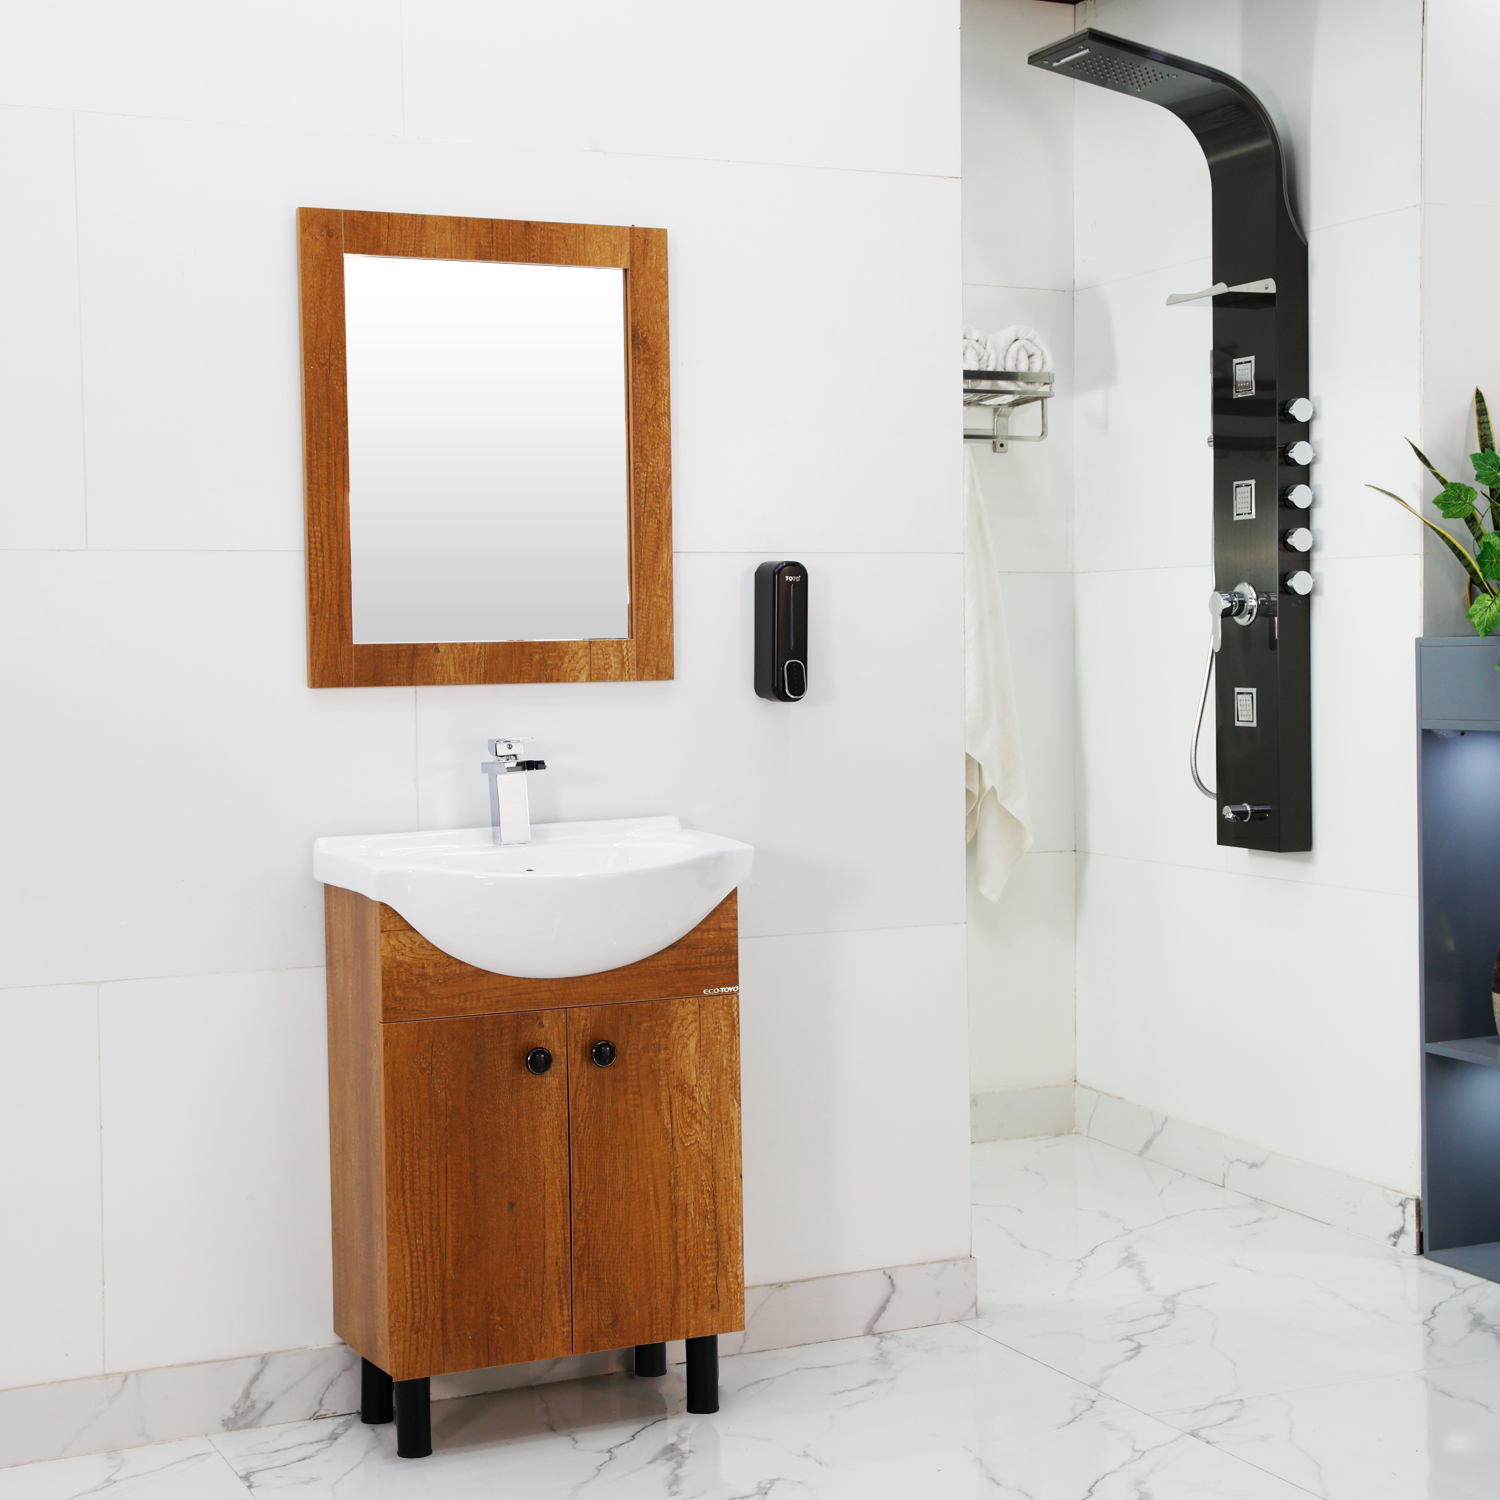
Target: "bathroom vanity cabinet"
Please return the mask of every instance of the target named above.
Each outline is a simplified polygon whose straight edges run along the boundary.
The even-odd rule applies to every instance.
[[[432,1375],[714,1335],[743,1327],[736,899],[733,893],[680,942],[642,961],[610,972],[563,979],[522,979],[474,968],[438,950],[389,907],[347,890],[326,886],[335,1329],[369,1363],[395,1382],[424,1382]]]

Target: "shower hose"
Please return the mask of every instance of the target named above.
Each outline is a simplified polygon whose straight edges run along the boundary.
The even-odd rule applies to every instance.
[[[1190,745],[1190,771],[1194,784],[1202,794],[1212,799],[1216,798],[1216,791],[1206,786],[1200,776],[1198,766],[1198,750],[1202,724],[1216,653],[1215,643],[1211,637],[1207,661],[1196,719]]]

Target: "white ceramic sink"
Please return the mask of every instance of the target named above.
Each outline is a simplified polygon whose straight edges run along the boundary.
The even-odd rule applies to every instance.
[[[314,877],[389,905],[435,946],[477,968],[521,977],[556,978],[600,972],[634,963],[673,944],[701,921],[750,873],[754,850],[748,845],[726,837],[682,828],[676,816],[533,825],[530,844],[496,847],[490,828],[317,839],[314,846]]]

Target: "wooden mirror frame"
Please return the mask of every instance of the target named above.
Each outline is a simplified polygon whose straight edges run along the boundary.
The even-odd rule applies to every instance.
[[[298,218],[304,423],[309,679],[312,687],[658,680],[673,676],[668,307],[666,230],[657,229],[299,208]],[[353,641],[343,257],[345,253],[570,266],[618,267],[624,271],[628,465],[629,635],[625,639],[393,644],[357,644]],[[586,418],[587,378],[580,385]]]

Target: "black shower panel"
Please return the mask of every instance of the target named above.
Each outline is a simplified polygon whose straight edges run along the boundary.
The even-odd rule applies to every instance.
[[[1227,594],[1248,583],[1258,600],[1249,625],[1225,618],[1216,666],[1216,820],[1219,844],[1282,852],[1311,849],[1310,612],[1306,517],[1313,452],[1309,446],[1307,248],[1291,205],[1284,151],[1265,108],[1243,82],[1212,68],[1089,28],[1031,54],[1030,65],[1165,107],[1189,126],[1206,155],[1212,184],[1213,283],[1226,289],[1213,296],[1212,437],[1213,441],[1215,589]]]

